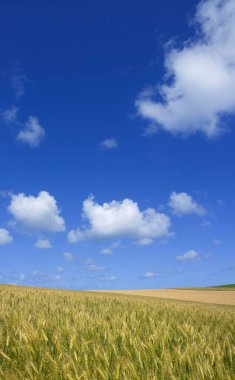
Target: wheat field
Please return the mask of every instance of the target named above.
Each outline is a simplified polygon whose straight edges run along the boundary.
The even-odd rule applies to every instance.
[[[201,289],[154,289],[132,290],[111,290],[107,292],[118,294],[131,295],[143,296],[148,297],[154,297],[180,300],[198,302],[202,302],[215,304],[230,305],[235,305],[235,291],[232,287],[230,291],[223,288],[219,290],[214,290],[212,287],[210,290],[206,290],[206,287]]]
[[[6,286],[0,286],[0,379],[7,380],[15,379],[92,380],[135,380],[139,379],[144,380],[210,380],[235,379],[235,308],[231,306],[210,305],[150,298],[85,292],[66,291]]]

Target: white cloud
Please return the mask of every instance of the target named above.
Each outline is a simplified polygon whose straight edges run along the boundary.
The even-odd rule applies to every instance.
[[[86,270],[89,271],[96,271],[94,272],[105,271],[106,269],[106,267],[104,266],[98,266],[95,264],[89,264],[86,266]]]
[[[180,216],[190,214],[195,214],[199,216],[202,216],[206,214],[206,210],[194,200],[193,199],[191,195],[190,195],[185,192],[178,193],[174,192],[172,192],[170,196],[170,199],[169,204],[171,208],[173,213],[178,216]]]
[[[33,271],[32,276],[27,276],[27,279],[34,282],[33,283],[34,285],[38,283],[47,283],[53,281],[58,281],[62,279],[62,276],[59,274],[41,273],[37,271]]]
[[[187,261],[199,259],[199,255],[196,251],[192,250],[188,250],[190,251],[185,252],[183,255],[179,256],[176,257],[177,260],[182,261]]]
[[[16,136],[18,140],[29,145],[32,149],[36,147],[40,144],[43,139],[45,135],[45,131],[44,129],[40,124],[38,118],[33,116],[29,116],[27,121],[25,122],[27,123],[21,123],[18,119],[18,108],[14,106],[13,106],[8,109],[2,111],[1,114],[4,123],[8,125],[11,124],[21,128]]]
[[[104,266],[100,266],[96,265],[94,260],[93,258],[89,258],[86,260],[85,269],[88,271],[96,272],[105,271],[106,269],[106,267]]]
[[[113,252],[114,251],[110,248],[105,248],[101,249],[101,254],[104,255],[111,255]]]
[[[3,245],[11,243],[13,240],[12,236],[10,235],[9,231],[3,228],[0,228],[0,245]]]
[[[151,245],[153,243],[153,239],[151,238],[141,238],[143,239],[139,239],[137,242],[138,245],[143,246]]]
[[[82,232],[78,229],[74,230],[71,230],[68,234],[68,239],[69,243],[73,244],[84,239],[84,233]]]
[[[60,215],[60,211],[57,205],[55,198],[46,191],[41,191],[37,197],[31,196],[32,195],[27,196],[23,193],[19,193],[18,195],[12,195],[10,204],[7,210],[13,215],[14,219],[13,223],[19,227],[25,232],[33,233],[44,232],[48,232],[52,233],[57,232],[61,232],[65,230],[65,224],[64,220]]]
[[[18,108],[14,106],[11,107],[1,112],[2,120],[3,118],[4,123],[9,124],[13,124],[17,123],[18,112]]]
[[[137,203],[129,199],[125,199],[122,201],[114,201],[100,205],[94,201],[94,197],[90,197],[83,202],[83,218],[89,222],[87,228],[74,230],[70,231],[68,235],[69,242],[74,243],[79,240],[97,238],[103,239],[110,238],[127,238],[136,239],[137,242],[143,239],[153,239],[169,235],[170,224],[170,218],[165,214],[156,212],[153,208],[149,208],[141,212]]]
[[[45,131],[44,129],[40,124],[38,118],[37,118],[33,116],[29,116],[28,120],[25,125],[23,129],[18,133],[17,138],[19,140],[27,144],[32,148],[37,147],[41,142],[45,135]]]
[[[118,144],[117,140],[113,138],[108,138],[110,139],[106,139],[102,141],[101,145],[103,149],[110,150],[116,149],[118,148]]]
[[[65,261],[66,261],[70,262],[74,260],[74,258],[73,254],[72,254],[69,252],[64,252],[63,256]]]
[[[153,278],[157,276],[158,275],[154,272],[145,272],[143,277],[146,278]]]
[[[52,247],[50,241],[47,239],[38,239],[35,244],[35,247],[41,249],[48,249]]]
[[[168,47],[165,59],[165,68],[167,81],[163,84],[145,91],[136,99],[136,105],[139,115],[150,120],[149,134],[160,128],[172,133],[186,135],[201,131],[209,137],[217,135],[223,128],[223,116],[235,114],[235,51],[234,47],[235,37],[235,0],[206,0],[199,3],[195,17],[197,32],[194,39],[185,42],[181,48]]]
[[[111,255],[115,249],[119,248],[121,246],[121,242],[120,241],[116,241],[109,246],[110,247],[102,248],[100,253],[103,255]]]

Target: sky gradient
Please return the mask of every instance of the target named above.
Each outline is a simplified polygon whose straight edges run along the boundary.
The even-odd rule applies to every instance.
[[[235,240],[235,182],[234,177],[235,145],[235,5],[233,0],[175,1],[106,1],[84,0],[19,1],[9,0],[0,3],[0,43],[2,51],[0,67],[0,264],[0,283],[75,289],[148,288],[206,286],[234,282],[235,266],[234,252]]]

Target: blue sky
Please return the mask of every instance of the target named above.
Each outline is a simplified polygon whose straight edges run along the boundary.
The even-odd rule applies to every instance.
[[[202,286],[234,282],[235,261],[234,257],[235,189],[234,173],[235,113],[235,6],[233,0],[175,1],[78,1],[72,0],[12,1],[0,3],[0,43],[2,51],[0,69],[0,192],[0,278],[2,283],[76,289],[147,288]]]

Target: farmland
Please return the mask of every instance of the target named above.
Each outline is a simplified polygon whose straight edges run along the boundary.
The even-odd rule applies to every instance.
[[[172,299],[184,301],[202,302],[206,303],[228,305],[235,305],[235,288],[219,287],[210,288],[182,289],[161,289],[127,290],[123,290],[109,291],[112,293],[127,295],[132,295],[150,297],[154,297],[168,299]]]
[[[113,380],[117,379],[126,380],[190,379],[194,380],[203,379],[235,379],[235,307],[200,303],[181,302],[150,297],[139,297],[106,293],[55,290],[9,286],[0,286],[0,378],[9,380],[13,379],[98,380],[102,379]]]

